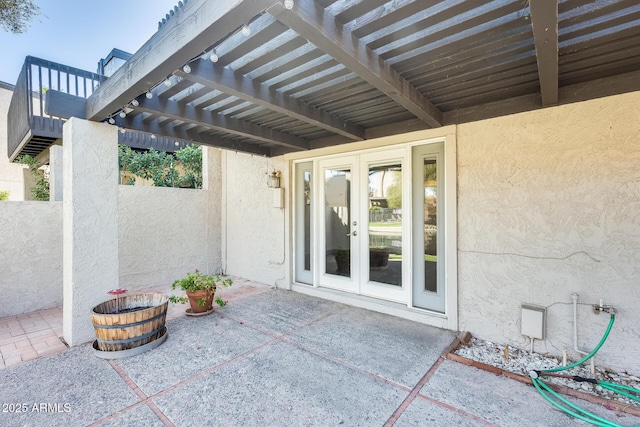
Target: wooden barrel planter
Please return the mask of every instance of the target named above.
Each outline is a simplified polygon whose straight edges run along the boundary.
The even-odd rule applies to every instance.
[[[98,357],[111,358],[125,357],[143,352],[155,347],[166,339],[166,330],[165,323],[168,304],[168,296],[157,293],[148,293],[127,296],[122,298],[110,300],[100,304],[92,309],[92,319],[97,339],[94,344]],[[118,357],[116,353],[124,353]]]

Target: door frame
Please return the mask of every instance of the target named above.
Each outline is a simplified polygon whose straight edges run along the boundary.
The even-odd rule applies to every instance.
[[[412,289],[412,305],[416,307],[443,313],[446,303],[446,282],[445,278],[446,250],[445,233],[436,231],[437,252],[436,275],[436,292],[427,291],[424,289],[425,283],[424,241],[425,237],[424,220],[424,188],[423,165],[424,160],[428,158],[436,161],[437,203],[436,219],[438,218],[438,228],[440,228],[440,218],[444,218],[445,223],[444,207],[447,199],[444,189],[444,144],[413,145],[411,159],[413,168],[412,181],[412,204],[411,208],[413,213],[411,234],[413,241],[411,254],[412,258],[412,277],[414,285]],[[422,283],[423,286],[417,287],[418,283]],[[420,298],[421,302],[415,301]]]
[[[411,228],[410,215],[406,216],[407,210],[405,203],[410,199],[407,192],[411,183],[407,183],[407,174],[406,169],[408,161],[406,150],[401,148],[395,149],[390,147],[385,150],[381,150],[369,153],[359,153],[360,179],[361,184],[368,181],[369,165],[377,165],[398,163],[402,164],[402,198],[403,202],[402,227],[402,250],[403,258],[411,253],[410,238],[408,238]],[[400,287],[373,281],[368,277],[369,271],[369,256],[362,255],[360,265],[360,294],[385,300],[407,304],[410,285],[410,262],[402,262],[402,282]],[[364,254],[369,252],[369,235],[368,231],[369,223],[369,197],[361,197],[360,204],[360,226],[360,253]]]
[[[351,177],[349,184],[349,222],[346,227],[351,231],[360,231],[360,226],[352,226],[351,223],[356,217],[359,222],[359,210],[360,206],[358,189],[359,185],[359,168],[357,155],[351,155],[333,158],[316,160],[314,174],[316,201],[323,201],[316,204],[315,223],[312,227],[316,230],[315,251],[318,255],[312,262],[314,273],[314,286],[324,287],[354,293],[359,293],[360,269],[360,248],[357,243],[360,239],[349,238],[350,277],[326,273],[326,240],[325,201],[326,197],[324,171],[330,168],[349,168]]]
[[[317,160],[353,155],[357,155],[395,148],[403,148],[410,154],[413,146],[443,142],[445,153],[444,161],[445,187],[446,200],[444,210],[445,222],[444,226],[446,259],[445,264],[446,301],[444,313],[439,313],[419,308],[413,306],[412,293],[409,292],[407,304],[393,303],[360,295],[318,287],[317,271],[314,271],[314,281],[313,285],[300,283],[294,281],[295,257],[295,230],[291,229],[289,242],[288,275],[291,279],[281,287],[306,294],[397,316],[403,318],[438,327],[458,331],[458,288],[457,265],[457,160],[456,129],[455,125],[439,128],[426,130],[311,150],[306,152],[288,153],[283,157],[289,166],[289,187],[295,190],[295,163],[306,161],[314,161],[314,169],[318,167]],[[290,225],[294,223],[295,210],[294,191],[289,191],[287,207]],[[411,162],[407,161],[406,167],[411,177]]]

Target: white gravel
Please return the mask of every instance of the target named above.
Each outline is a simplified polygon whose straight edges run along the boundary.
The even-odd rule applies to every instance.
[[[533,370],[542,370],[554,368],[561,366],[561,361],[556,358],[535,353],[504,345],[472,338],[468,346],[462,345],[454,352],[458,355],[473,360],[497,367],[510,372],[526,376]],[[611,372],[597,366],[595,375],[591,374],[589,362],[587,364],[558,373],[569,375],[575,375],[624,385],[636,388],[640,391],[640,378],[626,373]],[[613,392],[598,385],[584,382],[578,382],[568,379],[544,376],[544,382],[549,383],[562,384],[574,389],[599,396],[633,406],[640,407],[640,403],[626,397]],[[573,362],[568,360],[568,364]]]

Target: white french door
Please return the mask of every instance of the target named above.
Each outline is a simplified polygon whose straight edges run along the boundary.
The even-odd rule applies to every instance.
[[[407,302],[407,294],[403,279],[405,266],[403,262],[404,244],[403,234],[405,233],[402,212],[403,190],[403,169],[405,150],[389,150],[384,152],[319,161],[318,193],[319,197],[317,216],[319,220],[318,241],[321,257],[317,258],[319,271],[319,286],[327,287],[399,302]]]
[[[327,287],[355,293],[359,292],[359,238],[358,233],[360,229],[359,220],[359,182],[357,156],[346,156],[341,158],[320,161],[317,175],[316,184],[318,199],[316,214],[318,229],[317,233],[318,255],[315,260],[319,277],[319,286]]]
[[[406,290],[407,286],[405,278],[408,271],[408,265],[404,259],[404,254],[410,253],[410,247],[406,246],[408,239],[403,238],[409,230],[402,206],[408,198],[405,193],[404,177],[405,149],[395,149],[382,152],[360,155],[361,194],[360,205],[362,231],[360,241],[360,275],[361,279],[360,294],[398,302],[406,302],[408,297]]]
[[[444,147],[442,143],[414,147],[412,154],[413,167],[412,190],[413,225],[412,229],[413,247],[413,277],[412,296],[413,306],[444,313],[446,301],[445,276],[445,261],[444,208],[445,204],[444,189]]]
[[[297,282],[402,303],[409,306],[444,313],[446,301],[444,250],[444,147],[442,142],[417,146],[409,146],[295,163],[295,276]]]

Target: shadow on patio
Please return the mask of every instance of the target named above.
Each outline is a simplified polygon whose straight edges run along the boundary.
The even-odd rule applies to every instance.
[[[152,351],[130,358],[108,361],[94,357],[91,346],[87,344],[0,370],[0,394],[3,406],[0,416],[0,425],[49,425],[79,426],[90,425],[136,426],[257,425],[439,425],[533,425],[556,426],[578,425],[577,421],[554,409],[530,386],[445,359],[441,355],[447,352],[456,339],[453,333],[405,320],[291,292],[272,289],[265,285],[236,278],[234,286],[220,292],[231,303],[208,317],[196,318],[183,316],[184,305],[172,305],[169,313],[167,341]],[[603,416],[613,417],[610,410],[581,401],[582,406]],[[638,423],[640,419],[618,413],[617,422]]]

